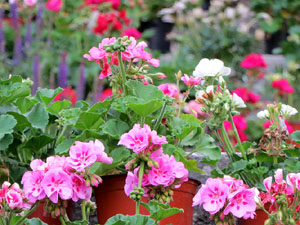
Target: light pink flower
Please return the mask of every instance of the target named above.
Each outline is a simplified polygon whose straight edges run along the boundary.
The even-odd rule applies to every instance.
[[[172,98],[176,98],[178,94],[178,90],[176,85],[172,83],[164,83],[166,84],[162,84],[157,87],[166,95],[170,96]]]
[[[230,213],[239,218],[243,217],[244,216],[249,214],[247,213],[254,213],[256,209],[256,203],[254,198],[255,196],[255,191],[252,187],[252,189],[248,189],[244,188],[245,189],[240,189],[237,191],[229,195],[229,203],[227,207],[226,207],[224,211],[224,215],[228,215]]]
[[[188,170],[187,170],[182,162],[177,162],[174,156],[172,154],[170,157],[170,162],[172,169],[172,175],[177,179],[179,179],[179,183],[182,183],[187,181],[188,179]]]
[[[91,196],[91,188],[90,186],[86,186],[85,181],[80,175],[75,174],[71,174],[72,186],[73,191],[72,200],[77,203],[78,199],[82,199],[89,200]]]
[[[105,56],[106,58],[106,54],[105,50],[97,48],[98,47],[93,47],[89,50],[89,54],[84,54],[84,56],[82,56],[90,61],[94,61],[98,63],[99,63],[99,61],[104,59]]]
[[[51,11],[58,12],[60,11],[63,4],[62,0],[49,0],[45,5],[48,10]]]
[[[43,188],[42,189],[41,183],[44,177],[43,174],[43,172],[39,171],[27,171],[23,176],[21,183],[23,184],[23,188],[25,196],[29,201],[30,203],[34,203],[38,200],[41,200],[46,197],[46,195]]]
[[[54,169],[47,172],[41,184],[45,192],[48,197],[53,203],[57,203],[58,201],[58,197],[59,197],[64,200],[67,200],[72,198],[73,194],[72,181],[69,175],[62,170],[58,169],[54,170]]]
[[[24,4],[27,6],[34,6],[37,2],[37,0],[24,0]]]
[[[225,203],[227,197],[229,193],[229,190],[227,185],[222,183],[222,181],[218,179],[214,179],[210,178],[206,181],[206,184],[202,186],[196,195],[194,196],[193,201],[193,206],[200,205],[200,207],[203,203],[203,208],[208,212],[211,214],[215,214],[216,213],[221,209],[222,209]]]
[[[111,164],[113,160],[113,158],[109,157],[108,156],[106,152],[105,151],[104,152],[105,148],[102,142],[98,140],[93,141],[95,142],[91,141],[89,142],[93,147],[93,155],[94,153],[97,157],[97,160],[95,161],[99,162],[103,162],[109,164]]]
[[[200,77],[196,77],[188,76],[187,74],[183,74],[185,75],[180,79],[190,88],[192,88],[192,87],[200,84],[201,83],[201,79]]]
[[[293,189],[295,188],[299,190],[300,190],[300,173],[290,173],[288,174],[287,175],[287,184],[290,185]]]
[[[272,184],[272,177],[268,177],[264,179],[263,183],[267,191],[270,191]]]
[[[125,182],[124,190],[126,195],[129,196],[130,196],[130,192],[134,190],[135,189],[133,188],[138,186],[138,178],[136,174],[136,168],[133,174],[131,171],[128,171],[127,176]]]
[[[8,205],[10,209],[18,209],[23,208],[23,197],[21,192],[12,188],[6,192],[5,197],[6,202]]]
[[[91,166],[97,160],[97,156],[94,152],[93,147],[94,147],[92,142],[89,143],[77,141],[76,140],[75,145],[71,146],[69,153],[70,157],[67,157],[66,161],[67,161],[69,166],[74,169],[80,172],[86,171],[85,170],[85,168]]]
[[[274,178],[275,176],[275,182],[279,184],[283,183],[284,182],[286,181],[283,181],[283,170],[281,169],[277,169],[275,172]]]
[[[30,166],[33,171],[44,171],[46,166],[48,165],[40,159],[33,159],[35,160],[31,161]]]
[[[198,103],[194,100],[192,100],[187,103],[189,104],[184,107],[184,111],[189,114],[191,113],[192,114],[196,117],[201,116],[203,117],[207,114],[205,113],[201,110],[204,106],[203,105]]]
[[[122,145],[129,149],[131,149],[136,153],[138,153],[144,150],[148,147],[149,143],[148,136],[146,129],[147,128],[141,128],[140,124],[135,124],[134,126],[129,132],[122,135],[119,142],[118,141],[118,145]]]

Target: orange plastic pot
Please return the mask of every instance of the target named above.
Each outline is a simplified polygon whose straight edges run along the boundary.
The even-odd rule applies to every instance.
[[[124,189],[126,175],[113,175],[103,177],[103,183],[97,188],[95,188],[95,192],[97,208],[98,222],[100,224],[104,224],[111,217],[117,214],[131,215],[135,215],[135,209],[136,205],[133,200],[126,196]],[[184,213],[180,213],[167,218],[161,220],[160,225],[165,225],[169,224],[178,225],[193,225],[193,213],[192,200],[196,192],[197,187],[200,183],[197,181],[190,179],[188,181],[182,184],[180,188],[174,190],[174,195],[173,197],[174,201],[170,205],[171,207],[175,207],[184,209]],[[149,214],[147,210],[141,205],[140,213],[145,215]],[[146,198],[141,199],[145,202],[149,199]]]
[[[29,217],[30,218],[38,218],[44,222],[49,225],[61,225],[59,218],[53,218],[50,216],[44,216],[44,209],[45,201],[42,200],[39,204],[36,209]],[[73,202],[71,201],[69,201],[68,204],[67,213],[69,217],[72,215],[73,206]]]

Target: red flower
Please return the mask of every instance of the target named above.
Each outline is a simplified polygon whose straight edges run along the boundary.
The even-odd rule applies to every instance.
[[[244,102],[255,104],[256,103],[261,100],[259,95],[254,93],[254,92],[249,91],[247,88],[243,87],[239,88],[237,88],[231,92],[237,94],[238,96],[242,98]]]
[[[95,4],[94,5],[103,3],[107,2],[111,2],[112,6],[112,8],[116,10],[120,7],[121,3],[121,1],[119,0],[86,0],[86,4],[89,5]]]
[[[136,39],[142,38],[141,37],[141,33],[135,28],[128,28],[124,30],[122,34],[122,36],[126,36],[133,37]]]
[[[233,121],[236,127],[240,138],[242,142],[245,141],[249,140],[248,139],[247,135],[244,132],[246,128],[247,130],[247,122],[246,120],[243,116],[239,115],[235,115],[237,116],[233,116]],[[224,126],[227,131],[231,131],[233,130],[232,125],[229,121],[224,121]],[[236,141],[235,137],[233,141],[235,145],[237,143],[237,139]],[[230,132],[230,136],[232,136],[231,138],[233,137],[232,132]]]
[[[113,94],[112,89],[108,89],[110,88],[106,89],[101,93],[101,94],[99,98],[100,101],[102,102],[106,99],[112,96]],[[122,91],[123,90],[119,89],[119,93],[122,93]]]
[[[267,65],[264,60],[263,56],[260,54],[255,54],[253,53],[249,55],[241,62],[240,66],[243,68],[248,69],[266,68],[267,66]]]
[[[62,0],[50,0],[45,4],[47,5],[45,5],[48,10],[50,11],[59,12],[63,4]]]
[[[288,80],[286,79],[280,79],[282,80],[278,80],[272,81],[272,84],[271,84],[273,88],[275,88],[279,90],[279,94],[282,96],[286,93],[290,94],[293,93],[294,93],[294,88],[290,85]]]
[[[69,88],[66,88],[54,98],[54,101],[58,101],[69,100],[71,101],[73,105],[75,105],[77,100],[77,95],[75,91],[73,89]]]

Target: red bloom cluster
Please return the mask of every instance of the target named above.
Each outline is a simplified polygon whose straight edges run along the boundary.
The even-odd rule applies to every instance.
[[[77,95],[75,91],[76,90],[74,90],[70,88],[66,88],[54,98],[54,102],[55,101],[70,100],[71,101],[73,105],[75,105],[77,100]]]
[[[252,71],[248,71],[248,75],[251,76],[256,76],[259,78],[263,78],[265,73],[261,72],[261,69],[267,68],[267,64],[266,64],[264,59],[262,55],[260,54],[255,54],[253,53],[249,55],[240,63],[240,65],[242,68],[251,70]]]
[[[119,0],[86,0],[86,4],[89,5],[94,5],[103,3],[107,2],[111,2],[113,9],[117,9],[116,10],[120,7],[121,3],[121,1]]]
[[[99,13],[97,21],[97,25],[94,29],[94,33],[102,35],[110,29],[119,31],[123,29],[123,26],[124,24],[128,26],[130,22],[130,20],[127,16],[126,11],[122,10],[124,11],[119,11],[110,13],[100,14]]]
[[[231,92],[237,94],[238,96],[242,98],[244,102],[249,103],[255,104],[256,103],[260,100],[260,95],[256,94],[253,92],[244,87],[240,87],[242,88],[237,88]]]
[[[122,36],[134,37],[136,39],[140,39],[141,37],[141,33],[135,28],[128,28],[124,30],[122,34]]]
[[[272,87],[277,89],[279,90],[279,94],[282,96],[284,96],[285,93],[289,94],[294,93],[294,88],[290,85],[288,80],[286,79],[282,79],[278,80],[272,81]]]
[[[248,140],[248,138],[244,131],[247,129],[247,123],[246,119],[243,116],[239,115],[235,115],[237,116],[233,116],[233,121],[237,129],[238,133],[239,136],[242,142]],[[227,131],[233,131],[232,124],[228,121],[224,121],[224,126]],[[237,142],[237,141],[234,137],[234,144],[238,143]],[[232,136],[234,135],[229,135]]]

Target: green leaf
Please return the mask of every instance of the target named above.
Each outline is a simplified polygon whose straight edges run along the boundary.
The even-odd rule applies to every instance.
[[[66,125],[72,125],[74,126],[78,119],[79,115],[82,111],[78,108],[72,108],[70,109],[65,109],[61,111],[61,115],[63,118],[63,124]]]
[[[284,161],[285,167],[285,169],[286,167],[288,171],[295,172],[299,172],[300,168],[300,161],[297,159],[293,158],[289,158]]]
[[[247,166],[247,161],[245,160],[241,160],[231,163],[232,171],[230,172],[234,173],[244,170]]]
[[[173,135],[177,137],[177,138],[181,140],[188,136],[193,130],[197,128],[197,126],[193,123],[188,123],[181,119],[177,117],[170,117],[167,122],[169,127],[171,128],[171,131]]]
[[[105,112],[107,112],[110,107],[112,102],[110,101],[112,100],[106,100],[102,102],[98,102],[91,107],[88,111],[88,112],[92,112],[101,113],[101,114]]]
[[[4,136],[0,141],[0,150],[4,150],[7,149],[10,144],[13,143],[13,135],[11,134],[5,134]]]
[[[24,114],[28,112],[38,101],[36,99],[32,99],[32,98],[27,97],[25,98],[19,98],[14,104],[18,107],[21,112],[22,113]]]
[[[295,131],[291,134],[292,140],[298,143],[300,143],[300,130],[296,130],[298,131]]]
[[[58,145],[57,146],[55,149],[55,154],[59,155],[63,155],[69,152],[70,147],[74,144],[75,140],[71,139],[67,139],[63,141]]]
[[[94,139],[103,139],[107,137],[103,135],[102,135],[98,132],[91,130],[84,130],[81,135],[77,136],[75,139],[75,140],[82,141],[88,141]]]
[[[183,209],[173,208],[169,208],[171,207],[167,204],[160,203],[154,200],[152,200],[147,203],[143,202],[140,203],[150,212],[150,217],[156,220],[157,221],[159,221],[163,219],[174,215],[178,213],[183,213],[184,211]]]
[[[38,218],[34,218],[30,219],[27,218],[25,221],[25,225],[48,225],[42,221]]]
[[[260,25],[262,29],[269,33],[273,33],[279,30],[281,25],[282,21],[281,19],[269,19],[268,21],[264,21],[260,22]]]
[[[146,102],[156,99],[158,99],[162,100],[164,95],[157,87],[158,86],[149,85],[145,85],[142,83],[138,81],[132,80],[126,82],[126,85],[134,92],[135,96],[139,98],[144,100]]]
[[[189,171],[193,171],[201,174],[205,174],[206,173],[202,170],[198,168],[198,164],[197,160],[192,159],[188,159],[184,157],[184,156],[180,154],[179,157],[180,155],[180,161],[184,163],[185,168],[189,170]]]
[[[23,148],[30,149],[34,152],[35,152],[39,150],[47,145],[51,143],[55,140],[55,138],[44,134],[45,135],[35,136],[31,137],[25,144],[24,142]]]
[[[160,108],[161,108],[163,104],[162,101],[158,100],[152,100],[146,103],[131,103],[128,105],[130,109],[131,109],[136,113],[144,117],[145,117],[151,114],[156,111]]]
[[[86,111],[89,107],[89,103],[83,100],[80,100],[76,102],[76,106],[74,107],[81,109],[82,111]]]
[[[43,129],[46,127],[49,121],[49,116],[44,106],[43,107],[41,103],[37,103],[27,114],[27,118],[29,122],[30,122],[33,127]]]
[[[81,112],[75,125],[76,128],[84,130],[87,129],[98,130],[98,129],[103,122],[102,118],[101,120],[102,115],[98,113],[86,112]]]
[[[112,137],[116,139],[119,139],[122,134],[129,130],[129,128],[128,124],[120,120],[112,119],[108,121],[102,126],[102,129],[103,133],[107,134]]]
[[[16,119],[17,123],[15,127],[15,129],[17,129],[19,131],[23,132],[25,128],[30,127],[31,127],[31,125],[27,119],[23,114],[21,114],[14,112],[8,112],[8,114],[13,116]]]
[[[217,146],[214,143],[214,139],[210,136],[207,134],[205,134],[199,137],[199,141],[196,144],[196,146],[195,151],[200,153],[206,157],[211,160],[220,160],[221,158],[221,149]]]
[[[69,108],[72,103],[71,102],[67,100],[62,100],[64,101],[57,101],[52,103],[47,109],[47,111],[54,114],[58,116],[60,112],[64,109],[65,109]]]
[[[15,120],[13,116],[9,115],[0,115],[0,139],[2,139],[3,138],[5,134],[9,134],[13,132],[13,128],[16,126],[17,122],[17,120]]]
[[[35,98],[46,105],[47,107],[52,100],[53,102],[53,100],[59,93],[63,91],[63,89],[61,88],[54,89],[38,88],[37,92],[36,93]]]
[[[131,216],[127,215],[117,214],[109,219],[105,224],[106,225],[154,225],[156,224],[155,221],[148,216],[142,215],[137,215]]]

